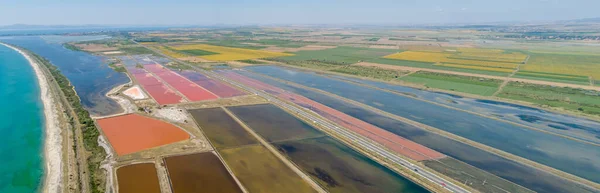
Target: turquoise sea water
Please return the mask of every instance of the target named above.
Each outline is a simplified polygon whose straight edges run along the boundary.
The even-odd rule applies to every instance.
[[[5,193],[28,192],[37,192],[42,183],[43,173],[43,136],[44,124],[43,105],[39,97],[40,92],[36,77],[32,68],[24,57],[17,52],[7,47],[0,45],[0,162],[0,192]]]

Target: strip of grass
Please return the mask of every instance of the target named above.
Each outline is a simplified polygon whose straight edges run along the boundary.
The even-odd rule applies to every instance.
[[[479,78],[480,77],[473,77],[454,75],[437,73],[427,72],[418,72],[402,78],[400,79],[404,81],[420,84],[423,84],[427,87],[461,92],[485,96],[491,96],[495,92],[502,82],[499,80]]]
[[[197,56],[201,56],[210,55],[219,54],[215,52],[213,52],[197,49],[193,49],[195,50],[182,50],[178,51],[188,55]]]
[[[384,69],[376,67],[351,66],[342,66],[344,67],[336,68],[330,71],[347,74],[378,79],[388,81],[392,80],[396,80],[401,76],[407,73],[408,72],[403,71],[399,71]]]
[[[511,82],[504,87],[502,91],[498,96],[504,98],[525,101],[545,106],[562,108],[567,110],[581,112],[594,115],[600,115],[600,92],[596,91],[562,87],[556,87],[532,84],[516,82]]]
[[[265,64],[265,62],[258,61],[254,60],[239,60],[237,61],[249,64]]]
[[[375,42],[379,40],[381,38],[375,37],[373,38],[366,39],[367,41],[371,41]]]
[[[548,81],[574,84],[585,85],[589,85],[589,78],[585,76],[576,76],[572,75],[556,74],[551,73],[535,72],[524,71],[520,71],[513,77],[520,78]]]

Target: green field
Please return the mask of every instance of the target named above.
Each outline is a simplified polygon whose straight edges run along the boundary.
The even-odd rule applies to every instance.
[[[303,47],[304,46],[308,44],[305,42],[295,41],[279,39],[260,39],[262,40],[244,41],[246,42],[257,43],[265,45],[273,45],[278,47],[295,48]]]
[[[473,94],[485,96],[491,96],[498,88],[502,82],[499,80],[487,79],[475,77],[462,76],[446,74],[427,72],[418,72],[404,77],[403,76],[400,80],[418,84],[422,84],[427,87]]]
[[[397,52],[399,50],[383,49],[364,48],[356,47],[339,47],[330,49],[314,51],[299,51],[294,53],[294,56],[280,57],[279,59],[294,61],[313,60],[321,61],[326,63],[344,65],[351,64],[359,62],[377,58]]]
[[[156,54],[156,53],[144,47],[120,47],[119,50],[125,53],[133,55],[150,54]]]
[[[482,170],[459,161],[453,158],[448,157],[438,160],[427,160],[423,162],[426,166],[455,180],[464,183],[473,188],[482,192],[504,192],[506,191],[516,193],[533,193],[534,191],[524,188],[506,180]]]
[[[206,40],[205,44],[220,46],[230,47],[243,48],[250,49],[254,49],[256,50],[266,48],[266,46],[261,46],[248,44],[244,44],[244,42],[239,40],[230,39],[220,40],[214,40],[210,39],[212,40]]]
[[[195,50],[181,50],[177,51],[188,55],[197,56],[211,55],[218,54],[218,53],[202,50],[199,50],[197,49]]]
[[[529,102],[541,105],[562,108],[568,110],[581,112],[596,115],[600,115],[600,92],[573,88],[565,88],[530,84],[514,82],[511,82],[504,87],[502,91],[498,96],[504,98]]]
[[[519,71],[512,77],[519,78],[538,80],[556,82],[575,84],[584,85],[590,85],[589,78],[585,76],[570,75],[550,73],[538,72],[523,71]]]

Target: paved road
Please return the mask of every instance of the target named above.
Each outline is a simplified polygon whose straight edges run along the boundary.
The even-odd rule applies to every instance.
[[[198,69],[199,70],[208,75],[222,80],[228,83],[245,89],[268,100],[272,103],[284,108],[292,112],[294,112],[310,121],[353,141],[357,145],[364,149],[370,150],[380,156],[406,168],[414,172],[418,175],[435,183],[450,191],[460,193],[467,193],[469,191],[446,180],[413,164],[381,147],[375,145],[371,142],[363,137],[357,135],[330,123],[319,116],[307,113],[306,111],[295,106],[284,102],[266,93],[261,91],[230,80],[216,73]]]

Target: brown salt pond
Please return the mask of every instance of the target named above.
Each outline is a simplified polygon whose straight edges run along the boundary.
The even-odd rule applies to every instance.
[[[242,193],[242,191],[236,183],[225,167],[215,154],[210,152],[186,155],[169,157],[165,158],[166,165],[172,187],[173,193]]]
[[[298,175],[262,145],[253,145],[234,148],[230,148],[219,151],[221,155],[234,174],[248,191],[252,193],[270,193],[274,192],[297,193],[312,193],[317,192]]]
[[[121,167],[117,169],[118,193],[160,193],[161,191],[154,162],[152,163],[140,163]]]
[[[197,123],[207,136],[211,142],[217,149],[241,146],[245,145],[256,144],[259,142],[253,137],[239,124],[221,108],[209,108],[207,109],[194,109],[189,111]]]
[[[124,155],[164,145],[184,140],[189,139],[189,134],[177,127],[166,122],[135,114],[124,115],[96,120],[99,126],[118,155]]]
[[[231,107],[227,108],[247,125],[267,140],[267,141],[272,142],[295,139],[313,138],[316,137],[324,136],[324,134],[306,123],[289,114],[285,111],[271,104],[262,104],[258,105],[241,106]]]

